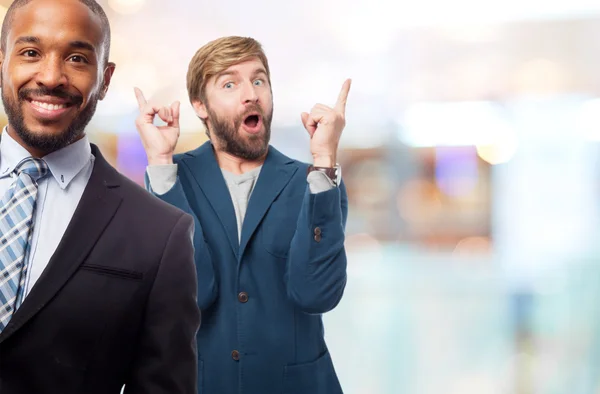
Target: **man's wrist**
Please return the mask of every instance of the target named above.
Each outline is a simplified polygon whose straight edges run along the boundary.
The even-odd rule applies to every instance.
[[[318,156],[313,156],[313,166],[316,167],[332,168],[336,166],[336,159],[335,155],[322,155]]]
[[[149,166],[158,165],[166,165],[173,164],[173,155],[166,155],[150,156],[150,155],[146,158],[148,158],[148,164]]]

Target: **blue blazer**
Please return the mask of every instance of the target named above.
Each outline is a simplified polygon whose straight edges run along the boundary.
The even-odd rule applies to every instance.
[[[208,141],[196,150],[175,156],[174,160],[178,165],[178,177],[173,189],[158,197],[192,215],[195,221],[194,245],[198,284],[198,301],[202,314],[202,323],[197,336],[199,357],[198,394],[341,394],[342,390],[324,339],[322,314],[331,310],[340,302],[345,288],[347,260],[344,245],[348,203],[344,184],[323,193],[311,194],[307,182],[307,164],[288,158],[271,146],[248,204],[240,241],[231,197],[213,151],[212,144]]]

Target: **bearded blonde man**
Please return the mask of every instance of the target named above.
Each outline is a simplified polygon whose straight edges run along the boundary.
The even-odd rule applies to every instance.
[[[345,108],[351,80],[345,81],[334,108],[318,104],[309,112],[300,117],[309,134],[313,163],[303,163],[285,156],[269,144],[273,111],[273,101],[269,64],[260,43],[247,37],[225,37],[211,42],[198,50],[190,63],[187,78],[189,97],[197,116],[206,124],[209,141],[191,152],[173,155],[179,135],[179,102],[165,108],[147,103],[141,91],[135,89],[141,112],[136,123],[148,157],[147,188],[158,197],[192,215],[195,220],[195,257],[199,287],[198,301],[204,318],[198,334],[199,372],[199,394],[270,394],[274,393],[337,394],[342,392],[324,337],[322,315],[336,307],[342,297],[346,283],[345,226],[348,212],[347,195],[336,160],[338,145],[345,123]],[[166,124],[158,128],[152,123],[157,114]]]

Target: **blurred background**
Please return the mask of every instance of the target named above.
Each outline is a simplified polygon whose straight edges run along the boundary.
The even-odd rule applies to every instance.
[[[263,44],[271,65],[274,96],[273,144],[287,155],[309,161],[309,140],[299,116],[318,102],[333,105],[345,77],[353,78],[339,160],[349,193],[350,213],[347,227],[348,285],[342,304],[324,317],[327,341],[345,394],[600,394],[600,312],[599,236],[600,62],[600,3],[596,0],[443,1],[343,0],[269,1],[101,0],[113,26],[111,60],[118,64],[109,92],[88,129],[89,136],[119,170],[141,184],[147,162],[133,122],[138,112],[132,86],[139,86],[148,98],[161,104],[182,101],[182,135],[177,151],[191,150],[205,141],[205,134],[187,99],[185,76],[190,59],[200,46],[221,35],[251,35]],[[1,0],[2,12],[12,1]]]

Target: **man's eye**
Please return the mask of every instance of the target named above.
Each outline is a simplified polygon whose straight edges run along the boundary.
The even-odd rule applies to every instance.
[[[69,60],[73,62],[80,63],[85,63],[87,62],[85,58],[83,56],[75,55],[69,58]]]

